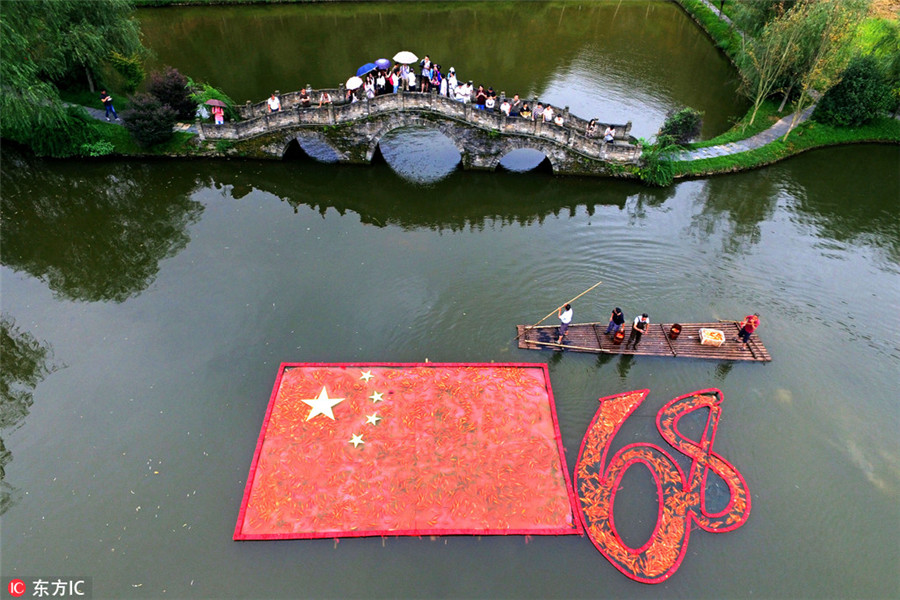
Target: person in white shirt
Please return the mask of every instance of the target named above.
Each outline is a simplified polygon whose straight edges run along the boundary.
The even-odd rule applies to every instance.
[[[548,104],[544,109],[542,118],[544,122],[548,122],[553,123],[554,112],[552,106]]]
[[[504,99],[500,106],[500,112],[506,116],[510,116],[511,105],[508,99]]]
[[[650,323],[648,313],[644,313],[636,318],[635,317],[630,335],[625,347],[627,350],[630,343],[636,352],[637,345],[641,340],[642,335],[648,331]]]
[[[456,94],[456,90],[458,86],[458,82],[456,74],[454,67],[451,67],[448,73],[447,80],[447,86],[448,97],[455,98]]]
[[[566,304],[565,306],[558,309],[558,316],[560,320],[559,333],[557,344],[561,344],[564,337],[565,337],[573,316],[573,310],[570,304]]]
[[[267,101],[268,107],[268,112],[276,112],[280,111],[281,107],[279,98],[273,93]]]
[[[604,134],[604,142],[608,143],[613,142],[615,134],[615,130],[612,126],[608,126]]]

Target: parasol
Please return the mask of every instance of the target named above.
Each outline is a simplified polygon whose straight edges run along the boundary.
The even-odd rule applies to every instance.
[[[401,51],[396,54],[393,58],[394,61],[401,64],[410,64],[414,63],[418,61],[418,57],[411,52],[407,51]]]
[[[357,76],[353,76],[348,79],[345,85],[348,90],[353,90],[357,89],[362,86],[363,82],[361,78]]]
[[[385,58],[380,58],[375,61],[375,66],[379,69],[385,70],[390,68],[391,64],[389,60]]]
[[[378,67],[373,63],[367,63],[359,68],[356,73],[357,76],[361,76],[375,70]]]
[[[227,107],[226,103],[223,102],[217,99],[213,98],[206,101],[205,104],[210,106]]]

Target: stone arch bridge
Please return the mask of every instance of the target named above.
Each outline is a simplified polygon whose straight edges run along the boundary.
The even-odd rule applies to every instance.
[[[197,123],[200,139],[205,142],[228,141],[240,155],[264,158],[282,158],[295,141],[302,148],[324,145],[332,151],[338,162],[365,164],[371,162],[381,140],[391,130],[406,127],[424,127],[438,130],[459,149],[463,169],[494,170],[505,155],[514,150],[526,148],[539,151],[549,160],[554,173],[574,175],[620,175],[626,171],[625,166],[636,164],[642,152],[630,134],[631,124],[612,124],[616,131],[616,139],[609,143],[584,135],[588,122],[563,110],[564,126],[489,112],[433,93],[402,92],[353,103],[327,104],[320,108],[299,106],[296,92],[282,97],[282,111],[267,114],[264,103],[243,106],[241,110],[244,120],[220,125]],[[602,133],[607,124],[597,127]]]

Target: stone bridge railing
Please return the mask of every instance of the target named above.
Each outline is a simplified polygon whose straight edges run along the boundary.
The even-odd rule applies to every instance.
[[[641,153],[635,138],[630,135],[631,123],[621,124],[597,123],[598,137],[586,137],[585,132],[589,122],[569,113],[568,107],[562,110],[564,126],[516,117],[508,117],[499,112],[491,112],[433,93],[403,92],[386,94],[349,104],[337,95],[343,90],[328,90],[333,98],[340,98],[317,109],[321,89],[310,94],[313,101],[311,107],[303,108],[299,102],[299,93],[280,95],[282,111],[268,114],[266,103],[248,104],[240,108],[245,120],[218,125],[198,122],[197,126],[201,139],[239,141],[261,136],[274,131],[290,129],[304,129],[363,122],[377,116],[413,112],[438,116],[480,129],[491,135],[527,137],[539,142],[549,143],[575,154],[594,160],[627,163],[636,162]],[[614,142],[607,144],[599,137],[608,125],[612,125],[617,130]]]

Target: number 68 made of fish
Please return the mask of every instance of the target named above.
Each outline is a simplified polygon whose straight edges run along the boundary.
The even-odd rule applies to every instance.
[[[661,447],[648,443],[636,443],[625,446],[611,457],[607,456],[613,439],[627,418],[639,407],[650,391],[645,389],[604,398],[583,440],[575,470],[575,488],[579,501],[580,516],[592,542],[617,569],[630,578],[645,583],[662,583],[677,571],[686,552],[693,523],[703,530],[714,533],[731,531],[743,525],[749,517],[751,500],[746,483],[736,468],[712,449],[721,411],[722,391],[710,388],[681,396],[664,405],[657,414],[656,423],[660,434],[674,449],[692,460],[687,477],[673,458]],[[615,527],[613,514],[616,492],[626,471],[640,462],[649,470],[657,487],[659,507],[655,527],[648,541],[639,548],[631,548],[623,541]],[[728,487],[729,501],[723,510],[714,513],[708,510],[705,489],[710,470],[723,480]],[[701,409],[709,409],[706,423],[699,441],[689,439],[678,430],[679,419]]]

